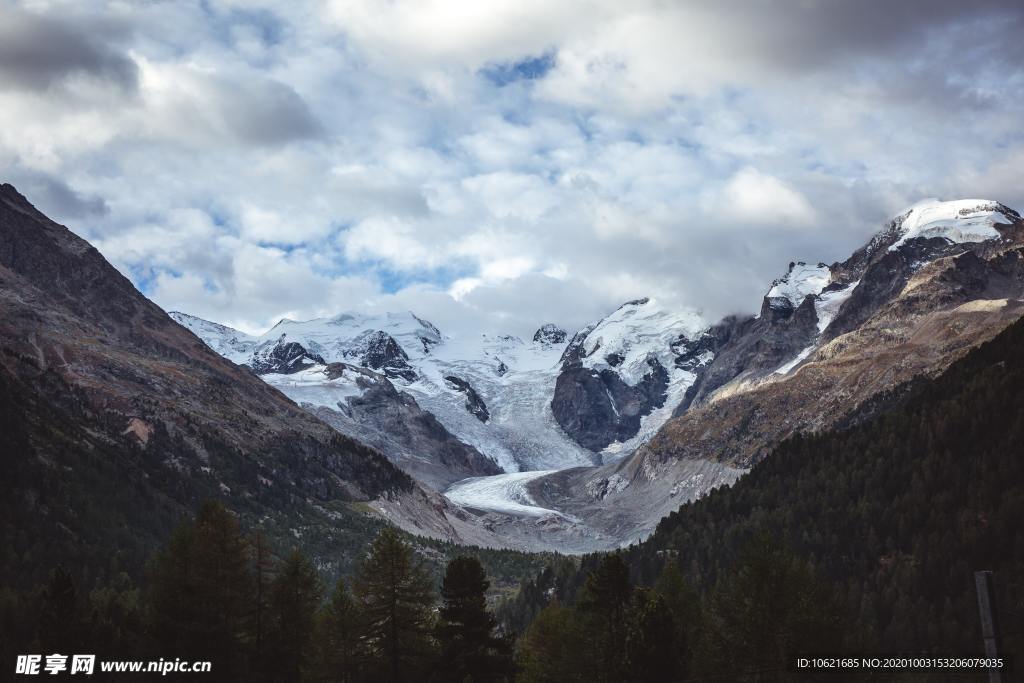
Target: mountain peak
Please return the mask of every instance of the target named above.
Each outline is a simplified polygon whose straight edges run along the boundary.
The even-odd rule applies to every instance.
[[[538,342],[546,344],[559,344],[564,343],[567,337],[567,332],[563,329],[552,323],[546,323],[539,328],[535,333],[532,338],[534,342]]]
[[[983,199],[962,199],[945,201],[935,198],[927,198],[908,207],[894,217],[883,231],[873,238],[868,251],[873,252],[886,244],[889,251],[895,251],[911,240],[921,238],[943,238],[953,243],[982,242],[997,239],[1001,236],[995,225],[1008,224],[1021,220],[1019,213],[995,200]]]
[[[647,304],[652,300],[648,297],[643,297],[637,299],[631,300],[624,303],[619,307],[620,309],[628,307],[637,307],[642,306]]]

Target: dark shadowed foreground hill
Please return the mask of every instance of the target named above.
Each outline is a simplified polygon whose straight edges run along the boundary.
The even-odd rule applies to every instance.
[[[137,569],[185,511],[204,498],[221,498],[233,509],[261,522],[278,539],[313,534],[304,541],[311,553],[330,552],[333,560],[344,560],[380,522],[356,511],[360,501],[411,494],[415,483],[375,451],[332,430],[245,369],[222,358],[145,298],[89,244],[41,214],[9,184],[0,186],[0,466],[3,470],[0,497],[0,584],[29,585],[58,562],[85,574]]]

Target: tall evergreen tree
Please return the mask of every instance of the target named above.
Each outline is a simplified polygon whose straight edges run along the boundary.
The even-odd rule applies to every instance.
[[[632,590],[629,578],[629,569],[619,552],[604,556],[596,569],[588,576],[579,603],[579,608],[589,619],[593,633],[592,642],[594,646],[593,661],[598,664],[597,674],[603,681],[621,680],[624,674],[621,665],[625,642],[625,618]]]
[[[362,658],[360,638],[361,616],[357,606],[342,580],[339,580],[329,600],[317,614],[314,639],[315,643],[316,669],[321,679],[343,683],[351,683],[357,680]]]
[[[272,668],[276,673],[274,677],[276,681],[300,681],[303,677],[303,670],[310,654],[315,615],[322,595],[322,588],[317,571],[310,561],[295,549],[283,562],[270,587],[269,603],[272,620],[271,641],[268,645],[268,650],[273,653]]]
[[[401,540],[397,532],[391,527],[384,527],[372,544],[369,554],[359,565],[354,582],[354,592],[365,619],[364,638],[374,666],[370,674],[381,680],[399,681],[418,680],[427,667],[432,653],[432,609],[434,594],[432,582],[422,563],[414,559],[412,548]]]
[[[505,641],[495,636],[496,620],[486,607],[486,592],[490,584],[478,559],[474,557],[460,556],[448,562],[442,586],[442,604],[436,635],[440,646],[440,657],[437,668],[437,679],[475,683],[504,680],[511,674],[511,662],[509,648]]]
[[[157,556],[151,568],[147,599],[152,627],[162,655],[174,657],[185,651],[196,659],[208,659],[226,676],[237,676],[244,666],[247,646],[249,614],[252,601],[252,583],[248,568],[247,544],[233,515],[219,503],[208,502],[201,507],[194,522],[182,524],[174,533],[166,550]]]
[[[254,590],[251,623],[253,653],[252,658],[257,672],[267,671],[267,667],[263,666],[266,658],[266,636],[269,629],[269,605],[270,587],[274,577],[273,556],[266,538],[262,530],[257,529],[253,535],[251,543],[252,569]]]
[[[76,585],[70,573],[63,566],[59,566],[51,572],[49,579],[41,591],[38,602],[38,642],[40,647],[48,652],[64,653],[73,651],[80,644],[83,636],[82,621],[82,609]]]
[[[596,674],[594,663],[591,656],[592,646],[590,639],[576,610],[554,603],[542,609],[530,625],[519,642],[518,660],[519,670],[516,680],[526,683],[542,683],[591,682]]]
[[[688,664],[692,657],[693,645],[700,631],[702,617],[701,598],[686,579],[676,559],[669,557],[654,584],[654,592],[664,600],[671,614],[675,630],[674,636],[677,659],[680,668],[677,675],[685,676]]]
[[[94,589],[88,596],[86,621],[89,633],[87,641],[92,649],[109,657],[127,659],[138,655],[145,650],[143,618],[141,607],[140,592],[127,574],[122,573],[115,577],[111,584]]]
[[[677,638],[678,633],[671,609],[664,597],[648,589],[640,589],[635,593],[634,604],[626,635],[625,660],[625,672],[629,680],[641,683],[657,683],[678,679],[681,668],[681,643]]]

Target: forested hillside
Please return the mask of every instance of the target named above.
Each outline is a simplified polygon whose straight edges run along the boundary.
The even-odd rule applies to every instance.
[[[846,430],[790,439],[733,486],[721,489],[663,519],[653,537],[620,553],[633,585],[654,586],[680,569],[685,590],[692,591],[692,611],[673,615],[682,630],[674,647],[686,652],[679,669],[709,675],[784,667],[791,653],[825,648],[859,653],[913,651],[950,655],[982,651],[973,571],[993,569],[1007,653],[1021,653],[1024,628],[1024,403],[1024,322],[1019,322],[954,365],[938,379],[919,381],[880,400],[892,409]],[[585,557],[579,570],[569,564],[548,570],[526,585],[519,599],[502,612],[510,627],[523,629],[544,604],[578,605],[574,611],[549,606],[527,629],[526,647],[537,641],[536,632],[562,620],[573,628],[587,622],[580,598],[587,577],[610,562],[606,555]],[[627,631],[612,648],[620,665],[628,660]]]
[[[210,501],[177,527],[161,549],[150,558],[141,585],[123,573],[104,585],[88,588],[64,566],[56,566],[44,581],[29,592],[0,587],[0,661],[12,663],[19,654],[37,652],[93,652],[100,663],[119,660],[208,663],[216,681],[463,681],[502,681],[512,676],[512,641],[495,633],[496,621],[486,606],[493,578],[505,576],[511,565],[520,576],[524,571],[522,553],[440,547],[453,553],[446,566],[438,567],[439,555],[429,559],[392,527],[383,526],[365,552],[360,554],[351,577],[325,582],[322,569],[298,548],[281,557],[274,554],[263,531],[247,531],[222,504]],[[119,680],[97,664],[95,680]],[[166,677],[166,670],[143,679]],[[172,669],[176,675],[193,671]]]

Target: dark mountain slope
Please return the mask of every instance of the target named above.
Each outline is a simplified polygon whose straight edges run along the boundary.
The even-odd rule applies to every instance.
[[[763,534],[810,562],[819,576],[828,581],[851,629],[846,637],[851,650],[885,652],[912,650],[949,654],[979,653],[981,642],[972,572],[979,569],[994,569],[1005,626],[1007,653],[1019,657],[1024,648],[1020,625],[1024,611],[1024,448],[1024,322],[1019,321],[957,362],[936,379],[921,379],[879,398],[892,412],[872,417],[849,429],[788,439],[733,486],[720,489],[664,518],[651,538],[623,553],[635,580],[650,585],[669,557],[674,557],[701,593],[709,594],[720,580],[734,572],[744,546]],[[601,556],[585,557],[579,574],[562,572],[553,594],[566,603]]]
[[[2,583],[27,584],[58,557],[86,572],[125,566],[135,570],[178,517],[204,497],[219,497],[241,514],[262,518],[282,539],[308,528],[323,530],[321,548],[345,555],[345,540],[354,532],[380,524],[354,512],[348,503],[409,494],[414,481],[373,450],[330,429],[248,371],[220,357],[144,297],[89,244],[35,210],[11,185],[0,186],[0,386],[2,489]]]

